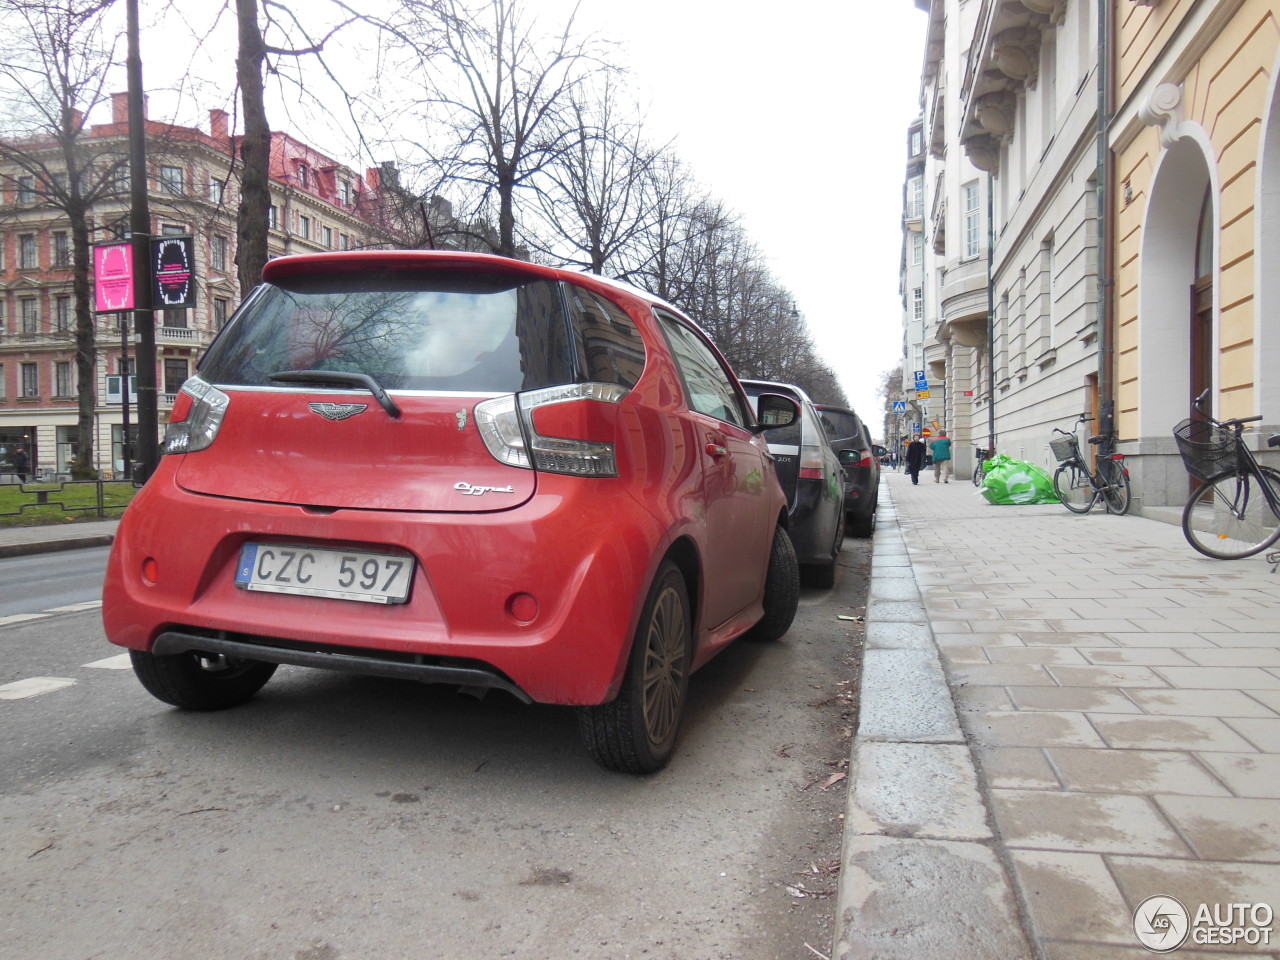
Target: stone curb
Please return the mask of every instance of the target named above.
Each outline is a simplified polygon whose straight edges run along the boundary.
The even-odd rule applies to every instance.
[[[990,813],[981,794],[976,764],[963,733],[886,483],[880,491],[879,523],[873,542],[858,730],[853,742],[835,925],[834,960],[931,960],[942,957],[964,957],[968,960],[1028,960],[1037,955],[1025,936],[1014,888],[998,852]]]
[[[0,559],[76,549],[109,546],[114,542],[114,535],[107,534],[90,536],[7,544],[0,544]]]

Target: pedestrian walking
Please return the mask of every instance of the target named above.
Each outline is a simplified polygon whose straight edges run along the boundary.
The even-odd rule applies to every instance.
[[[908,444],[906,454],[906,471],[910,475],[913,485],[919,485],[919,473],[924,464],[926,452],[925,445],[921,439],[917,437]]]
[[[944,430],[940,430],[938,437],[934,439],[930,445],[933,461],[935,483],[939,482],[948,483],[951,474],[952,454],[952,442]]]
[[[14,472],[18,475],[20,482],[25,484],[30,467],[30,461],[25,449],[18,449],[13,458]]]

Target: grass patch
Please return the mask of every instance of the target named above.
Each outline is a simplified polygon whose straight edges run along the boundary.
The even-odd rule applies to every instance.
[[[71,523],[113,518],[118,518],[138,490],[129,482],[68,481],[45,484],[0,484],[0,527],[13,527]],[[99,485],[102,489],[101,513],[99,509]]]

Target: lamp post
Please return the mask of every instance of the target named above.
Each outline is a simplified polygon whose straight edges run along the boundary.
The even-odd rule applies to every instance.
[[[129,326],[127,313],[120,313],[119,322],[121,338],[121,356],[120,361],[122,408],[122,472],[126,478],[132,479],[130,440],[129,362],[128,341]]]

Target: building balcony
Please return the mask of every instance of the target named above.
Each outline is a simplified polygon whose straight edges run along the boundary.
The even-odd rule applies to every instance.
[[[51,331],[23,332],[0,332],[0,346],[32,348],[32,347],[65,346],[74,342],[74,331],[68,330],[63,331],[53,330]]]

